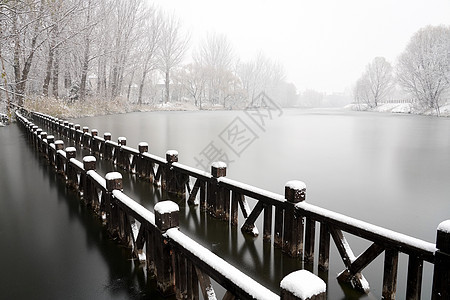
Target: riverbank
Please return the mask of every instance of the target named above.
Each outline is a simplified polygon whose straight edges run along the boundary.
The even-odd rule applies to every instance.
[[[386,103],[388,104],[383,104],[376,106],[378,107],[371,108],[366,104],[350,104],[344,107],[346,109],[356,111],[369,111],[376,112],[393,113],[412,114],[432,116],[437,116],[436,110],[432,109],[425,109],[418,107],[411,103]],[[439,117],[450,117],[450,104],[447,104],[440,107],[440,112]]]

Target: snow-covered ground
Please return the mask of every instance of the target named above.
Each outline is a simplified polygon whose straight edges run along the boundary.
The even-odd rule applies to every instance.
[[[368,111],[381,112],[388,113],[386,112],[394,113],[411,114],[415,114],[435,116],[437,112],[433,109],[424,109],[417,107],[410,103],[403,103],[399,104],[391,103],[386,104],[381,104],[374,108],[370,108],[365,104],[350,104],[344,107],[347,109],[357,111]],[[450,117],[450,104],[448,103],[440,107],[440,117]]]

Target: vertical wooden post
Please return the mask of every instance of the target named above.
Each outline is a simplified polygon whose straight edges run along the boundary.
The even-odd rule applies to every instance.
[[[160,234],[156,234],[155,239],[155,258],[157,281],[157,288],[164,296],[174,294],[174,286],[173,275],[175,271],[172,262],[172,256],[173,254],[167,241],[163,234],[169,229],[179,227],[179,208],[177,204],[171,201],[163,201],[158,203],[154,206],[155,214],[155,222]]]
[[[96,139],[95,138],[97,135],[98,137],[98,130],[96,129],[92,129],[91,132],[91,139],[90,143],[91,153],[96,154],[99,152],[98,144]]]
[[[383,280],[382,299],[390,299],[394,300],[395,298],[397,278],[398,262],[398,250],[386,248],[385,252],[384,271]]]
[[[89,131],[89,127],[85,126],[82,129],[83,134],[82,135],[82,145],[84,149],[89,149],[90,145],[89,144],[89,140],[87,134],[88,136]]]
[[[319,251],[318,266],[320,271],[322,271],[327,272],[329,268],[329,263],[330,241],[330,233],[327,224],[323,223],[320,223],[320,230],[319,247]]]
[[[280,300],[326,300],[326,285],[324,281],[317,276],[310,272],[306,270],[300,270],[292,273],[284,277],[280,284],[281,290]]]
[[[144,142],[140,142],[138,145],[139,156],[136,159],[135,171],[138,175],[141,178],[145,178],[149,177],[151,173],[149,169],[148,163],[143,157],[143,153],[149,152],[148,151],[148,143]]]
[[[293,257],[302,257],[303,253],[303,217],[298,215],[295,205],[296,203],[304,201],[306,198],[306,185],[300,181],[288,181],[285,186],[285,197],[287,201],[285,205],[284,228],[284,241],[282,250]]]
[[[74,127],[75,133],[74,131],[74,136],[75,144],[77,145],[81,144],[81,137],[80,133],[81,129],[81,125],[79,124],[75,124]]]
[[[108,150],[111,148],[106,145],[106,141],[110,141],[111,139],[111,133],[107,132],[105,132],[104,135],[104,143],[102,143],[103,149],[100,150],[100,153],[102,153],[103,157],[108,160],[112,158],[112,153]]]
[[[437,228],[436,245],[437,250],[435,253],[434,271],[433,275],[432,300],[443,299],[450,299],[450,220],[447,220],[440,223]]]
[[[51,144],[54,144],[54,136],[52,135],[48,135],[47,138],[47,147],[46,152],[47,158],[50,164],[50,165],[54,165],[54,155],[52,158],[52,151],[50,150]]]
[[[58,150],[63,150],[64,148],[64,143],[62,140],[58,140],[54,142],[55,148],[55,157],[56,163],[57,173],[62,174],[64,174],[64,163],[61,158],[58,154]]]
[[[92,202],[93,198],[93,185],[88,175],[87,177],[87,172],[91,170],[95,170],[96,168],[96,158],[93,156],[87,156],[83,157],[83,163],[84,171],[82,174],[83,186],[82,184],[83,192],[83,199],[85,204],[90,205],[91,205],[94,210],[94,211],[98,211],[99,207],[94,207]]]
[[[219,187],[218,178],[226,176],[226,171],[227,167],[226,163],[222,162],[213,162],[211,166],[211,174],[213,178],[208,182],[208,198],[207,200],[210,213],[217,218],[228,221],[229,219],[230,202],[229,191],[223,188]]]
[[[45,145],[44,140],[47,140],[47,132],[43,131],[42,131],[40,135],[40,140],[41,138],[39,145],[39,151],[44,153],[45,156]]]
[[[107,228],[109,233],[112,237],[116,236],[118,231],[119,225],[119,219],[118,208],[117,204],[113,200],[112,194],[113,190],[122,190],[123,186],[122,175],[117,172],[110,172],[105,175],[106,186],[105,201],[105,212],[107,224]]]
[[[315,236],[315,230],[316,222],[310,218],[306,218],[305,235],[305,250],[304,259],[306,262],[313,263],[314,261]]]
[[[183,174],[179,174],[172,168],[172,163],[178,162],[178,152],[175,150],[170,150],[166,152],[166,157],[167,165],[162,169],[163,171],[161,174],[161,186],[164,191],[170,195],[174,196],[178,198],[182,199],[186,197],[186,187],[185,189],[186,178]]]
[[[66,164],[67,186],[71,187],[72,188],[76,188],[78,185],[77,175],[75,171],[71,166],[70,163],[70,159],[76,157],[76,148],[74,147],[68,147],[65,149],[66,155]]]
[[[116,158],[116,162],[115,162],[119,167],[124,168],[124,154],[121,148],[122,146],[126,146],[126,137],[118,137],[118,143],[117,141],[118,146],[115,150],[114,154]]]

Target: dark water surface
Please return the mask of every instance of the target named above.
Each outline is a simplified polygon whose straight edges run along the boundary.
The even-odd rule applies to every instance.
[[[450,218],[450,119],[374,113],[359,113],[335,110],[285,110],[259,123],[243,112],[165,112],[137,113],[70,120],[99,130],[100,136],[106,131],[112,132],[113,140],[120,136],[127,136],[127,145],[137,148],[138,142],[147,141],[151,153],[161,156],[169,149],[179,150],[179,162],[196,167],[208,166],[206,153],[217,158],[225,158],[230,162],[226,176],[282,195],[286,181],[296,179],[305,181],[308,189],[307,202],[431,242],[435,240],[436,227],[442,221]],[[49,170],[45,162],[32,152],[16,125],[0,128],[0,241],[0,265],[2,269],[0,285],[0,298],[11,299],[125,299],[156,295],[151,287],[144,286],[144,273],[128,259],[128,255],[107,238],[98,222],[80,206],[76,196],[66,190],[63,181]],[[182,218],[181,230],[276,292],[281,278],[290,272],[302,267],[301,261],[287,258],[262,241],[262,237],[253,238],[242,235],[239,229],[228,228],[223,222],[211,219],[194,207],[190,208],[180,203]],[[363,271],[373,290],[370,295],[360,295],[337,283],[335,275],[345,268],[333,245],[328,282],[329,299],[379,299],[381,294],[383,254]],[[124,192],[150,209],[162,198],[158,189],[124,173]],[[404,299],[407,258],[402,254],[400,261],[397,298]],[[423,299],[430,298],[431,266],[425,263]],[[348,235],[352,248],[356,256],[370,244]],[[98,172],[102,174],[115,169],[107,162],[98,161]]]

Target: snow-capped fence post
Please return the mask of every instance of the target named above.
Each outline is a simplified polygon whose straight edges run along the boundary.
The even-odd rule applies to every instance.
[[[285,197],[287,201],[285,204],[284,225],[284,240],[282,250],[293,257],[302,257],[303,253],[303,217],[298,214],[295,208],[296,203],[304,201],[306,198],[306,185],[301,181],[293,180],[295,181],[290,181],[285,184]]]
[[[88,175],[87,177],[87,172],[91,170],[96,170],[96,158],[93,156],[84,156],[83,159],[83,166],[84,170],[81,174],[83,198],[83,202],[87,205],[92,205],[93,194],[93,188],[92,183],[89,177]]]
[[[283,278],[280,284],[281,290],[280,300],[326,300],[326,285],[324,281],[317,276],[310,272],[306,270],[300,270],[289,274]]]
[[[123,164],[124,159],[124,157],[123,159],[124,154],[121,148],[122,146],[126,146],[126,137],[118,137],[117,145],[114,150],[114,155],[113,160],[114,160],[116,165],[122,168],[124,167],[124,162]]]
[[[144,159],[143,154],[148,152],[148,143],[144,142],[139,142],[138,147],[139,155],[134,157],[135,161],[135,171],[138,175],[141,178],[145,178],[149,177],[153,175],[151,171],[150,172],[150,167],[153,167],[153,163],[150,162]],[[151,181],[152,183],[152,179],[150,179]]]
[[[40,129],[39,127],[35,132],[34,140],[33,144],[35,148],[35,149],[39,151],[40,149],[39,150],[40,146],[39,148],[40,142],[40,135],[42,131],[41,127]]]
[[[51,149],[51,144],[54,144],[54,136],[52,135],[48,135],[47,138],[47,149],[45,149],[45,151],[46,157],[50,164],[53,165],[54,165],[54,160],[52,164],[51,159],[51,152],[50,147]]]
[[[178,271],[173,269],[172,258],[173,253],[164,233],[169,229],[179,227],[179,208],[177,204],[171,201],[161,201],[154,206],[155,216],[155,223],[160,233],[155,235],[155,270],[157,281],[157,287],[164,296],[174,294],[174,277],[173,275]]]
[[[74,123],[70,122],[71,123],[68,123],[69,128],[68,133],[68,137],[70,140],[74,140]]]
[[[74,169],[71,165],[70,160],[72,158],[76,158],[76,148],[74,147],[68,147],[65,149],[66,155],[66,166],[67,186],[72,188],[76,188],[78,184],[78,180],[76,171]]]
[[[82,140],[82,145],[84,149],[90,149],[90,143],[91,135],[89,133],[89,127],[84,126],[82,130],[83,131]]]
[[[63,124],[64,128],[63,129],[63,135],[68,138],[69,136],[69,123],[68,121],[64,121]]]
[[[74,127],[75,131],[74,136],[75,143],[76,145],[80,145],[81,143],[82,136],[81,125],[79,124],[75,124]]]
[[[112,149],[107,142],[107,141],[111,141],[111,133],[107,132],[105,132],[104,135],[104,142],[102,143],[100,151],[105,159],[109,160],[112,159]]]
[[[61,140],[56,140],[54,146],[55,144],[55,157],[57,173],[64,175],[65,171],[64,169],[65,163],[65,157],[58,153],[59,150],[63,150],[64,148],[64,142]]]
[[[108,231],[111,237],[115,236],[118,233],[119,223],[118,205],[114,203],[112,194],[114,190],[118,190],[122,191],[123,187],[122,175],[117,172],[110,172],[105,175],[106,187],[106,191],[104,199],[106,204],[104,206]]]
[[[212,178],[208,181],[207,190],[208,197],[207,198],[208,211],[214,216],[221,219],[225,220],[229,220],[230,211],[230,191],[224,187],[219,186],[218,178],[226,176],[226,171],[227,167],[226,163],[222,162],[213,162],[211,166],[211,172]]]
[[[95,137],[99,136],[98,135],[98,130],[96,129],[92,129],[91,132],[91,139],[90,143],[91,153],[94,154],[98,153],[99,151],[98,141]]]
[[[436,245],[437,250],[435,253],[434,272],[433,276],[432,295],[432,300],[443,299],[450,299],[450,220],[447,220],[440,223],[437,228]]]
[[[43,131],[40,135],[39,152],[42,152],[44,155],[45,157],[45,153],[47,138],[47,132]]]
[[[162,190],[170,196],[171,195],[181,199],[185,198],[186,196],[185,186],[186,182],[186,176],[180,174],[172,167],[172,163],[178,162],[178,152],[175,150],[168,150],[166,153],[166,158],[167,164],[162,168],[161,179],[161,184]]]

